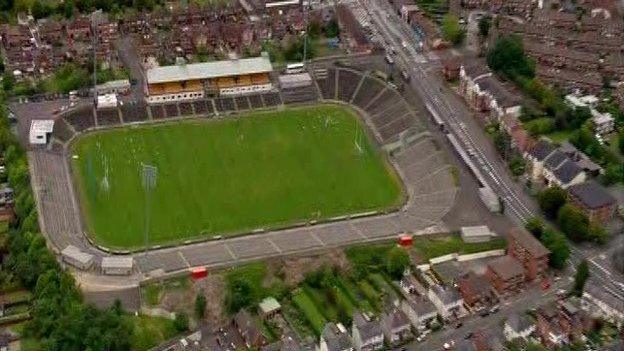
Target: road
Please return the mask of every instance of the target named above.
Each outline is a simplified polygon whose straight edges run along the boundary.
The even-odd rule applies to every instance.
[[[503,163],[482,129],[473,118],[473,114],[459,97],[444,84],[435,65],[430,65],[426,56],[418,52],[421,45],[408,24],[400,19],[386,0],[357,0],[360,6],[366,9],[375,34],[386,49],[392,48],[396,53],[395,62],[411,76],[410,85],[425,104],[429,104],[446,124],[449,133],[455,136],[465,150],[473,150],[472,159],[484,177],[487,184],[503,201],[506,214],[520,226],[529,218],[539,215],[534,200],[519,187],[510,177]],[[619,299],[624,301],[624,278],[612,269],[605,254],[594,248],[583,248],[571,246],[570,262],[573,267],[586,258],[590,264],[590,273],[592,281]]]

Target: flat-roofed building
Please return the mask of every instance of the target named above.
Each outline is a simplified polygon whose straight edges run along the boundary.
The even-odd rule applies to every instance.
[[[61,253],[63,261],[64,262],[82,270],[88,270],[93,264],[93,255],[82,251],[76,247],[72,245],[68,245]]]
[[[46,119],[32,119],[29,134],[29,141],[32,146],[44,146],[48,144],[51,135],[53,131],[54,124],[54,120]]]
[[[102,258],[101,267],[103,273],[107,275],[128,275],[132,273],[133,267],[134,262],[132,257],[128,256],[108,256]]]
[[[602,186],[592,181],[572,186],[568,190],[568,198],[570,202],[584,213],[592,223],[596,223],[601,224],[610,221],[614,216],[617,205],[617,200]]]
[[[229,96],[268,91],[273,88],[269,75],[273,69],[268,54],[264,53],[258,57],[189,64],[182,64],[152,68],[147,71],[147,99],[149,103],[158,103],[170,101],[195,100],[209,96],[225,95]]]
[[[512,228],[509,233],[507,254],[517,259],[521,263],[525,270],[525,278],[530,281],[542,276],[548,268],[548,262],[550,251],[529,232],[520,228]]]

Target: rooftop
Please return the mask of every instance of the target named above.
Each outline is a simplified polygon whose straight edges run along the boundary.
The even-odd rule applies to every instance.
[[[534,324],[530,317],[526,314],[511,313],[508,317],[506,323],[510,328],[516,332],[521,332],[526,330],[534,325]]]
[[[540,139],[531,151],[530,153],[533,157],[539,161],[543,161],[546,157],[552,153],[554,149],[551,143],[544,139]]]
[[[549,250],[544,247],[534,236],[527,231],[523,229],[519,228],[512,228],[509,233],[510,237],[514,239],[523,247],[531,253],[531,255],[537,258],[545,256],[549,254]]]
[[[616,203],[616,199],[602,186],[592,181],[591,181],[580,184],[571,186],[568,190],[570,194],[583,204],[585,206],[591,209],[595,209],[614,204]]]
[[[510,256],[502,256],[492,260],[488,265],[491,270],[499,277],[504,280],[507,280],[515,278],[524,274],[524,270],[521,264],[517,260]]]
[[[553,173],[561,183],[566,184],[573,180],[576,176],[583,172],[580,166],[575,163],[571,161],[566,159],[560,166],[553,171]]]
[[[31,144],[45,144],[47,141],[46,134],[52,133],[54,125],[54,120],[48,119],[32,119],[29,134],[29,140]]]
[[[279,310],[281,306],[277,300],[272,297],[268,297],[264,299],[259,303],[259,307],[262,312],[266,314],[269,313]]]
[[[219,61],[157,67],[147,70],[147,80],[149,84],[172,82],[188,80],[200,80],[221,77],[261,73],[267,73],[273,70],[271,63],[267,54],[263,53],[261,56],[252,58]]]

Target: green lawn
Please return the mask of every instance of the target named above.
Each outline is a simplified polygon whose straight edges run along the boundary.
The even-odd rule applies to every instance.
[[[146,351],[167,340],[168,340],[177,334],[173,324],[173,321],[162,317],[150,317],[143,315],[137,316],[129,316],[127,317],[134,327],[134,332],[132,336],[131,345],[133,351]]]
[[[305,291],[301,289],[293,293],[292,299],[294,303],[297,307],[304,315],[316,333],[320,334],[326,322],[325,318],[318,309],[316,305],[313,301],[308,295]]]
[[[435,257],[446,255],[451,253],[468,254],[485,251],[505,248],[506,242],[503,238],[500,237],[494,238],[488,242],[478,243],[464,243],[459,235],[445,235],[443,236],[417,237],[414,238],[413,248],[420,257],[425,260],[428,260]]]
[[[254,229],[281,226],[304,220],[319,219],[359,212],[397,207],[404,201],[399,179],[368,139],[356,116],[347,108],[330,105],[309,107],[247,114],[241,118],[216,121],[192,121],[109,130],[86,135],[73,144],[73,165],[80,191],[81,203],[91,234],[97,242],[111,247],[136,248],[143,244],[146,201],[142,185],[141,164],[155,165],[159,171],[149,210],[150,244],[164,244],[194,238],[233,234]]]

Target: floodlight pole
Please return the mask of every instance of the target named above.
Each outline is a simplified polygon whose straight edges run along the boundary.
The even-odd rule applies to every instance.
[[[303,10],[304,20],[306,26],[305,29],[304,38],[303,59],[303,64],[305,67],[307,56],[307,43],[309,28],[309,24],[308,13],[310,6],[310,0],[307,0],[307,6],[304,6]]]
[[[158,168],[154,166],[146,164],[142,164],[142,174],[143,186],[145,193],[145,214],[144,235],[145,255],[147,255],[149,242],[149,217],[151,197],[151,193],[156,184]]]

